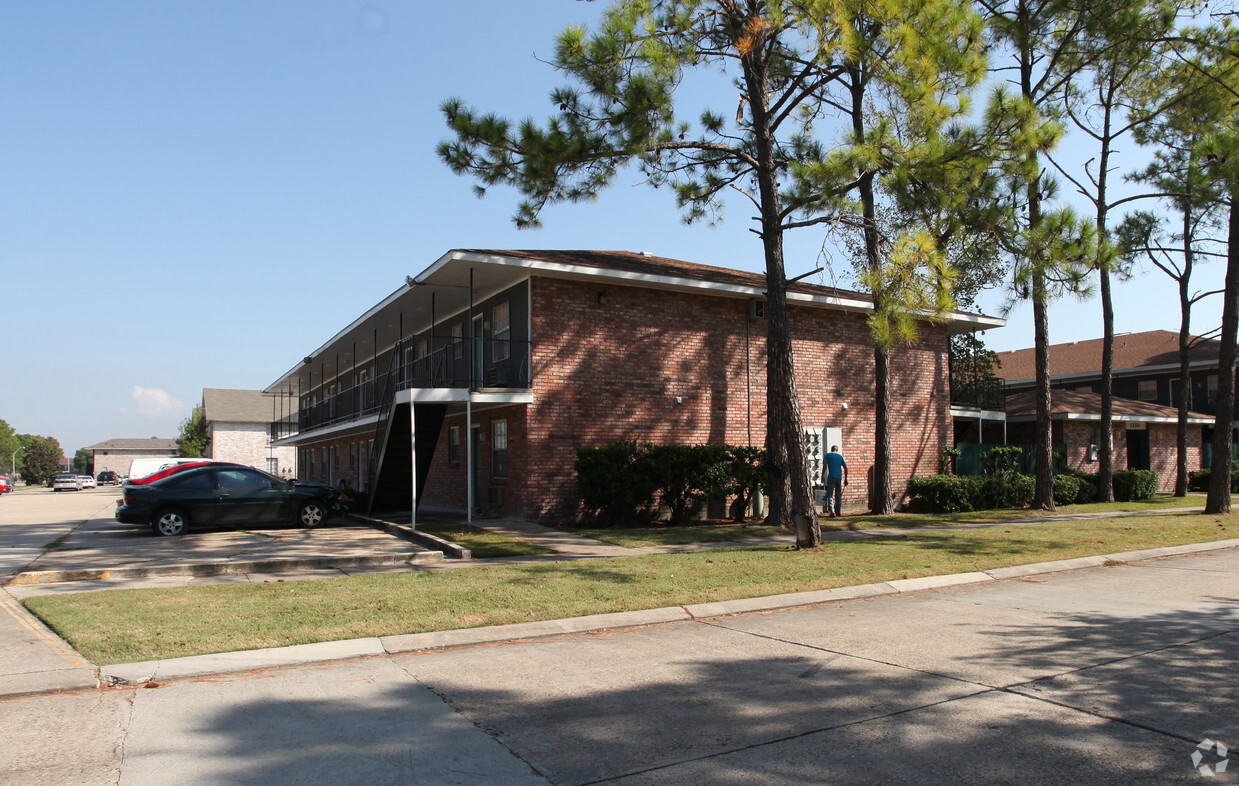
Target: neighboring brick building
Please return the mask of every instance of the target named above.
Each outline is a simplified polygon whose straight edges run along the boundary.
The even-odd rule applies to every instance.
[[[1159,491],[1173,491],[1176,480],[1176,437],[1178,410],[1165,406],[1115,397],[1112,418],[1114,454],[1112,463],[1116,469],[1151,469],[1159,474]],[[1089,473],[1097,473],[1100,430],[1101,395],[1086,391],[1054,390],[1051,395],[1052,443],[1065,446],[1067,467]],[[1024,391],[1007,397],[1007,419],[1010,444],[1035,443],[1036,400],[1034,391]],[[1191,472],[1201,469],[1201,428],[1214,423],[1214,417],[1195,412],[1188,412],[1187,470]]]
[[[287,413],[279,411],[281,406],[295,406],[295,401],[265,395],[259,390],[213,389],[203,389],[202,403],[209,439],[208,457],[217,460],[234,462],[262,469],[280,477],[291,478],[297,476],[296,451],[293,447],[273,445],[273,428]]]
[[[408,510],[415,494],[420,505],[548,518],[572,517],[580,511],[573,466],[578,448],[628,439],[658,443],[764,445],[766,396],[764,276],[628,252],[511,251],[453,251],[345,328],[263,392],[299,399],[296,432],[279,443],[297,446],[301,478],[368,490],[379,509]],[[871,302],[861,293],[796,283],[788,294],[803,423],[819,441],[840,444],[852,471],[844,506],[866,508],[874,438],[873,345],[865,325]],[[951,440],[947,352],[950,332],[1000,326],[1001,320],[957,313],[944,324],[923,326],[920,344],[893,352],[892,473],[898,495],[911,475],[935,473],[942,447]]]
[[[135,458],[152,458],[175,457],[179,455],[179,450],[175,439],[148,438],[150,439],[113,439],[84,448],[93,451],[94,461],[92,473],[96,475],[106,469],[128,476],[130,466]]]
[[[1175,482],[1175,463],[1177,410],[1185,394],[1180,390],[1178,333],[1158,330],[1115,336],[1113,370],[1115,468],[1157,469],[1163,490],[1172,490]],[[1100,420],[1102,339],[1050,345],[1051,407],[1056,421],[1076,421],[1073,429],[1060,435],[1076,434],[1077,440],[1061,439],[1057,424],[1053,442],[1067,444],[1069,453],[1083,457],[1080,464],[1070,462],[1071,467],[1095,473],[1098,461],[1089,458],[1088,445],[1097,445],[1096,425]],[[1188,444],[1187,463],[1190,471],[1209,466],[1218,384],[1219,342],[1193,337],[1189,352]],[[996,373],[1003,379],[1008,396],[1007,423],[1035,418],[1035,356],[1033,348],[997,353],[1000,366]],[[1032,442],[1027,429],[1010,429],[1008,442]]]

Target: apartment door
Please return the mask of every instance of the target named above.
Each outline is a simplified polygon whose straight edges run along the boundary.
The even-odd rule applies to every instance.
[[[1135,470],[1146,470],[1151,468],[1149,431],[1144,428],[1133,428],[1130,424],[1126,431],[1127,468]]]

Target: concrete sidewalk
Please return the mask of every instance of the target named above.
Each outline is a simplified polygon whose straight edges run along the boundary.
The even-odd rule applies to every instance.
[[[0,618],[0,698],[111,685],[128,685],[350,659],[535,639],[572,633],[594,632],[812,606],[843,601],[1014,579],[1186,555],[1239,549],[1239,538],[1215,543],[1193,544],[1001,568],[990,571],[899,580],[852,587],[530,623],[331,642],[136,663],[92,666],[21,606],[7,589],[0,593],[0,607],[7,613]]]
[[[792,536],[681,546],[627,548],[603,543],[517,518],[475,520],[474,526],[540,543],[554,550],[555,554],[471,562],[437,560],[442,556],[367,527],[333,527],[311,530],[290,529],[255,532],[217,532],[203,538],[156,539],[113,524],[107,504],[71,526],[70,549],[44,550],[23,567],[10,569],[12,583],[0,590],[0,697],[24,695],[167,679],[541,637],[573,632],[596,631],[779,609],[1086,568],[1115,563],[1238,547],[1239,539],[1006,568],[985,572],[888,582],[873,585],[571,619],[220,654],[138,664],[90,664],[19,604],[27,596],[124,588],[143,588],[302,580],[373,572],[465,568],[484,565],[570,559],[589,559],[775,543],[794,543]],[[823,539],[854,539],[922,530],[824,531]],[[81,496],[73,501],[89,506],[91,500]],[[949,529],[969,529],[987,525],[961,525]]]
[[[190,680],[190,658],[134,670],[133,686],[8,699],[0,716],[0,770],[16,782],[167,784],[259,783],[804,784],[1124,783],[1235,782],[1227,751],[1239,745],[1239,698],[1232,677],[1239,665],[1239,548],[1209,550],[1130,562],[1154,552],[1109,556],[1109,564],[1050,574],[1042,570],[1078,566],[1080,561],[786,597],[783,610],[742,613],[713,604],[632,616],[464,631],[437,642],[392,636],[347,653],[348,642],[233,655],[245,660]],[[774,598],[749,601],[753,610],[781,604]]]

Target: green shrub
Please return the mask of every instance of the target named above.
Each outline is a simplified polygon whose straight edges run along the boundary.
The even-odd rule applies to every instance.
[[[726,493],[729,483],[728,464],[725,447],[716,445],[663,445],[649,447],[646,457],[650,475],[660,491],[660,502],[669,512],[669,523],[680,524],[697,514],[708,496]]]
[[[1080,494],[1081,479],[1071,475],[1059,474],[1053,476],[1053,497],[1056,505],[1066,505],[1075,504]]]
[[[1086,504],[1095,501],[1098,496],[1098,487],[1095,480],[1084,477],[1076,477],[1079,481],[1079,487],[1074,504]]]
[[[644,457],[650,445],[638,445],[635,441],[619,441],[600,448],[579,448],[574,468],[577,475],[578,487],[582,502],[588,513],[615,526],[634,523],[648,517],[658,485],[650,472]]]
[[[671,524],[683,523],[698,513],[706,501],[734,494],[743,499],[743,504],[766,486],[766,460],[764,450],[713,445],[658,445],[621,441],[599,448],[580,448],[575,468],[581,500],[588,514],[616,526],[650,521],[656,515],[655,498],[666,509]],[[743,506],[736,515],[743,519]]]
[[[913,477],[908,481],[909,508],[915,512],[928,513],[947,513],[964,512],[974,510],[980,479],[974,477],[940,474],[926,477]]]
[[[1121,470],[1113,472],[1113,483],[1114,497],[1116,501],[1136,501],[1150,498],[1157,492],[1158,477],[1157,473],[1151,470]]]
[[[760,448],[745,446],[730,446],[726,447],[728,470],[732,484],[730,493],[736,497],[733,507],[733,520],[738,523],[743,521],[750,502],[755,496],[764,492],[768,481],[768,470],[766,464],[766,451]]]
[[[982,454],[983,473],[988,476],[1003,476],[1016,475],[1022,460],[1023,448],[1016,446],[999,446],[991,449]]]
[[[1189,491],[1204,493],[1208,492],[1211,476],[1211,469],[1195,471],[1189,473],[1189,482],[1188,487]],[[1231,474],[1231,491],[1239,494],[1239,470],[1232,469]]]
[[[981,479],[980,490],[980,499],[983,505],[977,505],[978,509],[1002,509],[1027,506],[1033,501],[1035,490],[1035,480],[1030,476],[1011,473],[1012,474],[986,475]]]

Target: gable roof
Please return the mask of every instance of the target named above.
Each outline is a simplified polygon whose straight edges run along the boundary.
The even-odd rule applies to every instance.
[[[405,283],[305,357],[304,365],[334,354],[331,347],[358,345],[358,355],[371,356],[395,344],[402,330],[406,335],[419,329],[415,321],[437,313],[440,318],[467,310],[475,298],[483,299],[531,277],[584,281],[601,285],[641,287],[677,292],[696,293],[740,299],[762,299],[766,292],[766,275],[685,261],[644,252],[593,250],[518,250],[454,249],[416,275],[405,276]],[[874,308],[869,294],[798,281],[788,283],[789,304],[869,314]],[[951,312],[945,322],[952,333],[1000,327],[1006,324],[1004,319],[965,312]],[[270,392],[294,390],[300,363],[265,389]],[[397,314],[408,314],[411,321],[402,324]]]
[[[1178,333],[1164,330],[1115,335],[1114,343],[1114,373],[1177,369],[1179,364]],[[1104,338],[1058,344],[1049,346],[1051,378],[1086,377],[1100,374]],[[995,353],[1001,365],[996,371],[997,375],[1008,383],[1030,381],[1036,377],[1035,348]],[[1218,341],[1193,337],[1188,359],[1193,366],[1217,364],[1220,346]]]
[[[275,400],[258,390],[222,389],[208,389],[203,390],[204,419],[208,422],[271,423],[279,418],[275,408]]]
[[[122,438],[109,440],[86,447],[83,449],[90,450],[138,451],[142,450],[175,451],[179,450],[176,439],[153,438],[137,439]]]
[[[1052,420],[1101,420],[1101,395],[1095,392],[1059,390],[1051,390],[1050,416]],[[1113,422],[1163,422],[1177,423],[1178,408],[1114,396],[1113,400]],[[1031,390],[1007,395],[1005,408],[1008,422],[1023,422],[1036,420],[1036,391]],[[1188,411],[1188,424],[1213,424],[1214,416]]]

